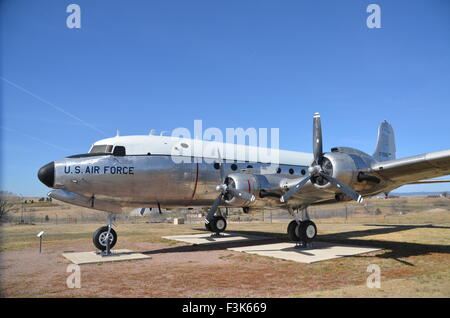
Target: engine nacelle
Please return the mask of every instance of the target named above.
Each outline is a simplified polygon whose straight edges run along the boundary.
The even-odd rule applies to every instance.
[[[234,188],[238,190],[244,191],[252,194],[258,197],[261,187],[258,179],[255,175],[251,174],[241,173],[233,173],[228,175],[225,181],[228,187]],[[241,198],[236,197],[230,193],[226,193],[224,199],[225,202],[230,205],[244,207],[253,205],[255,201],[252,202],[240,199]]]
[[[322,168],[324,173],[355,189],[357,191],[373,189],[377,184],[374,179],[375,177],[368,176],[364,174],[364,171],[368,171],[373,160],[370,156],[355,149],[347,148],[333,148],[331,153],[326,153],[323,157]],[[320,177],[319,177],[314,180],[314,186],[320,189],[330,192],[339,193],[333,185],[326,180]]]

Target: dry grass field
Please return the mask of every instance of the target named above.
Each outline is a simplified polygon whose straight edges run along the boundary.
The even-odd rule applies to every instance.
[[[103,222],[61,222],[64,212],[78,218],[80,213],[97,215],[98,212],[66,208],[66,205],[35,208],[36,215],[60,216],[60,222],[37,222],[30,224],[5,223],[0,226],[0,294],[4,297],[450,297],[450,199],[403,198],[399,201],[383,200],[372,200],[370,209],[379,208],[382,213],[374,214],[354,212],[350,218],[336,217],[315,220],[319,230],[318,240],[322,241],[383,248],[383,251],[309,264],[305,264],[230,251],[225,248],[249,243],[232,243],[202,246],[196,246],[162,239],[161,236],[204,233],[202,223],[177,225],[165,223],[151,223],[145,218],[119,219],[115,228],[120,237],[115,248],[126,248],[149,255],[150,259],[124,262],[81,265],[81,288],[68,288],[66,284],[68,262],[61,254],[66,251],[93,251],[91,235]],[[267,240],[250,243],[254,245],[284,240],[288,219],[275,219],[269,222],[266,218],[265,222],[229,222],[228,231],[266,236]],[[366,281],[368,276],[367,267],[370,263],[378,265],[381,270],[381,288],[367,288]],[[38,254],[39,242],[36,235],[41,229],[45,231],[42,254]]]

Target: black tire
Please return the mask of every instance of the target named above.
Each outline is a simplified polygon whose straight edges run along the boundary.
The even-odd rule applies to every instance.
[[[108,231],[108,226],[103,226],[95,231],[93,235],[93,243],[96,248],[102,251],[105,251],[107,247],[105,243],[105,238]],[[112,241],[110,238],[110,249],[112,249],[115,245],[117,241],[117,233],[111,228],[110,232],[110,236],[112,236]]]
[[[317,228],[314,222],[313,222],[309,220],[302,222],[298,230],[299,236],[300,236],[300,240],[304,242],[311,242],[316,237],[317,233]]]
[[[210,225],[211,231],[215,233],[220,233],[225,231],[227,224],[226,220],[224,217],[220,216],[214,216],[213,220],[209,223]]]
[[[298,235],[298,231],[296,231],[298,226],[298,225],[297,221],[294,220],[290,222],[287,229],[288,238],[292,241],[296,242],[300,241],[300,237]],[[300,224],[302,223],[301,221]]]

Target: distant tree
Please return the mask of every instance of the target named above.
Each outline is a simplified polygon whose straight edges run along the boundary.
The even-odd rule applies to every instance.
[[[42,197],[40,198],[39,199],[39,200],[37,201],[42,202],[46,199]]]
[[[15,210],[14,203],[7,199],[9,198],[6,197],[0,197],[0,219],[2,219],[3,220],[8,213],[13,211]]]
[[[0,197],[14,197],[17,196],[13,193],[9,191],[0,190]]]

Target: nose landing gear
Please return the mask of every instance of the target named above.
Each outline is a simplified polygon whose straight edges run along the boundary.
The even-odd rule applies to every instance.
[[[112,227],[112,215],[110,212],[108,215],[108,225],[101,227],[94,232],[93,237],[93,243],[96,248],[99,249],[102,256],[107,256],[111,255],[110,249],[114,247],[117,241],[117,234]]]
[[[117,235],[114,229],[110,228],[107,226],[103,226],[96,230],[93,235],[93,243],[96,248],[103,252],[103,251],[107,250],[108,244],[110,249],[114,247],[117,241]]]

